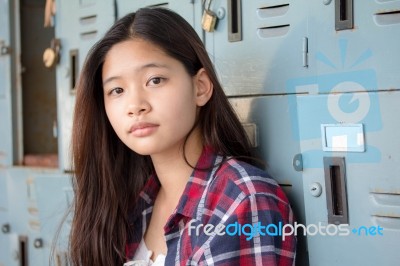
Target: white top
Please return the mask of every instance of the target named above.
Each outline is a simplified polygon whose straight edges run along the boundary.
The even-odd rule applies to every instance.
[[[148,249],[144,241],[144,239],[142,239],[136,252],[132,260],[128,262],[127,262],[122,266],[164,266],[166,256],[163,254],[159,254],[154,262],[150,259],[153,253],[152,251]]]

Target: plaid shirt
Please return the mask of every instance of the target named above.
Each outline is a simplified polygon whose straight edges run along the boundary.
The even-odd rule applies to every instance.
[[[271,235],[265,233],[255,234],[253,238],[249,232],[258,226],[276,225],[293,224],[293,216],[291,208],[284,193],[277,183],[265,172],[246,163],[231,158],[223,162],[223,157],[215,155],[210,148],[205,148],[202,153],[197,164],[196,169],[202,169],[212,167],[209,171],[194,170],[186,186],[175,211],[169,218],[164,228],[168,251],[166,255],[165,265],[294,265],[296,246],[296,239],[294,235],[286,236],[284,241],[280,235],[273,236],[273,229]],[[142,191],[136,209],[131,215],[130,219],[131,229],[126,247],[126,257],[132,259],[150,221],[154,201],[157,195],[160,185],[156,176],[152,176],[148,181]]]

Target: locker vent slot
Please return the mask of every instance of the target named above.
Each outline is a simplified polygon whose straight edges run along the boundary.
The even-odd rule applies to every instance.
[[[95,27],[97,20],[97,15],[89,15],[87,16],[81,17],[79,20],[83,30],[80,34],[81,38],[85,40],[91,39],[95,39],[96,37],[98,32],[95,28]]]
[[[88,25],[96,23],[97,17],[97,15],[92,15],[90,16],[81,17],[80,20],[80,24],[83,25]]]
[[[255,10],[258,18],[261,23],[258,26],[256,30],[259,38],[265,39],[284,36],[287,35],[290,29],[290,17],[288,16],[289,8],[291,7],[289,1],[281,1],[281,3],[273,4],[267,2],[259,5],[257,9]]]
[[[258,8],[257,13],[260,18],[263,19],[271,17],[280,16],[284,15],[288,12],[289,8],[289,4],[281,4],[283,5],[279,5],[264,7]]]
[[[94,31],[89,31],[81,33],[81,38],[84,39],[92,39],[96,38],[97,32],[97,30],[92,30]]]
[[[400,207],[400,194],[394,193],[386,193],[380,192],[382,193],[372,192],[371,195],[372,198],[375,203],[379,205],[396,206]]]
[[[400,230],[400,217],[386,216],[373,215],[372,218],[373,224],[375,224],[379,225],[385,229],[398,230]]]
[[[168,6],[168,2],[164,2],[166,3],[162,3],[151,5],[149,6],[151,7],[162,7],[167,8]]]
[[[34,231],[40,231],[41,228],[40,221],[36,220],[29,220],[28,225],[29,223],[29,228]]]
[[[392,11],[382,12],[376,13],[374,16],[375,23],[382,26],[385,25],[400,24],[400,10],[390,10]]]
[[[287,34],[290,28],[290,25],[288,24],[284,25],[281,25],[265,27],[258,28],[257,33],[259,37],[263,38],[267,38],[283,36]]]
[[[400,193],[394,192],[384,192],[383,193],[381,189],[379,192],[374,191],[370,193],[371,205],[372,210],[371,213],[372,219],[374,223],[379,225],[385,228],[397,230],[400,230]]]

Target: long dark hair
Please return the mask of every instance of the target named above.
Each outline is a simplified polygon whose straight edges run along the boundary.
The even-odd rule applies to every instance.
[[[102,82],[102,68],[106,55],[113,45],[126,40],[136,38],[146,40],[160,47],[169,55],[182,63],[189,74],[193,76],[204,67],[214,86],[213,95],[207,104],[200,109],[197,125],[201,129],[204,145],[212,146],[216,153],[226,156],[251,157],[249,141],[218,80],[213,66],[201,40],[191,26],[179,15],[167,9],[159,8],[143,8],[118,20],[98,43],[89,52],[78,82],[74,115],[72,141],[73,182],[75,195],[73,208],[74,214],[70,236],[70,255],[73,265],[121,265],[126,260],[124,250],[127,239],[128,211],[133,208],[139,192],[147,179],[154,170],[149,156],[142,156],[137,154],[122,143],[117,136],[107,118],[104,105]]]

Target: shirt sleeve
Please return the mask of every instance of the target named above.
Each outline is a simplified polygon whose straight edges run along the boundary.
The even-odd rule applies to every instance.
[[[290,233],[290,228],[293,224],[293,214],[289,204],[276,195],[262,193],[246,196],[229,210],[222,214],[216,211],[207,224],[214,224],[202,231],[198,238],[201,243],[197,243],[201,248],[197,250],[192,258],[192,262],[199,265],[277,265],[281,266],[294,265],[296,250],[296,238],[294,234]]]

